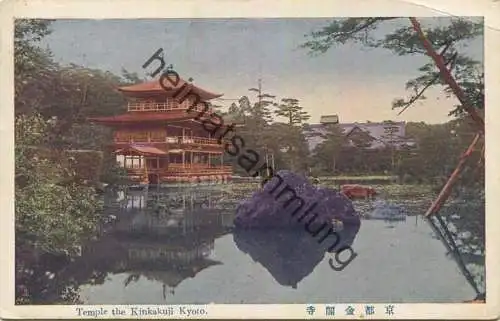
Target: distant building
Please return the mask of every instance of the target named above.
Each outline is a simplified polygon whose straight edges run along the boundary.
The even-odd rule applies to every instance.
[[[370,146],[366,148],[373,149],[382,148],[386,146],[394,145],[397,149],[405,145],[410,146],[414,146],[415,142],[410,139],[406,138],[406,122],[394,122],[386,121],[387,122],[345,123],[337,124],[343,131],[347,138],[348,138],[358,133],[369,135],[372,141]],[[319,124],[313,124],[309,125],[309,129],[306,135],[310,151],[314,150],[325,139],[320,136],[327,133],[327,127],[324,123]]]
[[[338,115],[323,115],[325,116],[321,116],[320,121],[321,124],[338,124],[339,120],[339,119]]]

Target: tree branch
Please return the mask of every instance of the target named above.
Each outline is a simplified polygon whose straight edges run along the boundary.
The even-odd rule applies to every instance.
[[[440,74],[438,73],[414,96],[403,106],[400,107],[404,108],[397,114],[399,116],[423,95],[424,92],[433,85],[434,85],[436,81],[440,78]],[[450,69],[454,68],[453,67],[453,64],[457,57],[458,53],[456,52],[455,52],[450,59],[449,59],[445,62],[445,66],[446,66],[450,65]],[[452,43],[448,43],[445,48],[444,47],[440,54],[442,56]]]
[[[479,116],[475,108],[470,105],[468,100],[463,91],[459,86],[454,78],[447,69],[444,64],[443,57],[440,56],[435,52],[427,38],[424,34],[417,19],[413,17],[409,17],[410,20],[423,45],[426,49],[427,53],[433,60],[439,70],[439,72],[443,79],[450,87],[455,95],[462,105],[465,110],[466,110],[477,125],[479,130],[484,134],[484,119]]]

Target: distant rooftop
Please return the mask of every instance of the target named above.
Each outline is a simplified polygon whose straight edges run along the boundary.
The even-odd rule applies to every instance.
[[[339,123],[338,125],[344,132],[347,136],[353,129],[357,128],[367,133],[375,139],[371,148],[377,148],[385,146],[388,142],[387,133],[387,128],[394,128],[393,138],[402,140],[405,136],[406,123],[403,121],[396,122],[388,121],[383,122],[368,122],[362,123],[358,122],[346,123]],[[317,135],[309,135],[307,139],[311,151],[325,139]],[[327,129],[324,122],[319,124],[309,124],[309,131],[319,134],[324,133]],[[327,118],[332,116],[323,116]]]
[[[323,115],[325,116],[321,116],[320,121],[321,124],[338,124],[339,120],[339,119],[338,115]]]

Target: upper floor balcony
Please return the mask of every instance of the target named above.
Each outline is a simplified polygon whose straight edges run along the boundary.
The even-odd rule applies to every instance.
[[[171,111],[186,110],[192,107],[194,103],[193,99],[188,98],[181,103],[173,99],[169,99],[164,102],[153,102],[145,101],[129,102],[127,110],[130,112],[145,111],[149,112],[154,111]],[[206,107],[202,104],[198,103],[194,109],[198,111],[203,111]]]
[[[183,145],[212,146],[222,146],[218,139],[204,137],[182,136],[170,136],[158,135],[158,133],[151,132],[149,133],[123,134],[119,135],[115,135],[114,142],[118,144],[122,143],[164,143],[172,145],[177,145],[180,147]]]

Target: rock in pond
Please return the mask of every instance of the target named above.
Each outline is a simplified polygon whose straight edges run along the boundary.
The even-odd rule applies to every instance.
[[[351,200],[336,190],[314,186],[305,177],[289,171],[280,171],[265,183],[262,189],[258,190],[248,199],[243,201],[238,205],[234,222],[235,228],[252,229],[264,229],[281,228],[292,229],[297,228],[306,229],[314,236],[318,235],[321,231],[330,228],[334,230],[337,226],[336,222],[340,221],[342,228],[359,230],[360,224],[360,218],[353,206]]]

